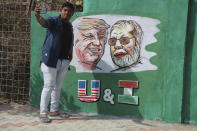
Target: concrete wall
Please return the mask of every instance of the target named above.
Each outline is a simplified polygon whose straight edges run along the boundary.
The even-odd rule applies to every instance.
[[[74,46],[74,58],[71,64],[71,71],[68,72],[62,90],[60,105],[62,109],[84,112],[121,116],[132,116],[149,119],[161,119],[170,122],[181,122],[183,119],[188,121],[192,120],[193,124],[197,121],[195,111],[194,89],[195,85],[194,81],[195,71],[195,53],[194,44],[185,44],[186,40],[194,43],[195,31],[192,27],[188,28],[194,37],[186,37],[187,28],[188,6],[188,1],[182,0],[143,0],[139,1],[135,0],[108,0],[84,0],[84,11],[81,13],[76,13],[71,20],[74,26],[75,38],[77,37],[77,28],[81,18],[91,18],[100,19],[104,21],[109,25],[107,39],[102,57],[97,64],[103,70],[91,69],[83,69],[83,66],[77,63],[78,56],[76,52],[77,45]],[[140,44],[140,62],[130,67],[126,70],[119,70],[115,72],[109,72],[119,67],[112,61],[111,48],[108,41],[111,36],[110,31],[112,26],[119,20],[136,21],[141,27],[143,34],[142,40]],[[41,51],[45,35],[45,31],[36,21],[32,11],[31,28],[31,79],[30,102],[32,106],[39,106],[40,96],[43,85],[43,78],[39,68]],[[80,89],[84,89],[86,83],[87,92],[86,97],[81,97],[78,93]],[[91,98],[92,94],[91,88],[95,88],[99,90],[98,95]],[[59,15],[58,12],[48,12],[44,17]],[[190,22],[195,23],[194,17]],[[195,11],[192,13],[195,17]],[[197,7],[193,6],[193,10]],[[190,72],[183,72],[188,70]],[[185,63],[184,58],[187,62]]]

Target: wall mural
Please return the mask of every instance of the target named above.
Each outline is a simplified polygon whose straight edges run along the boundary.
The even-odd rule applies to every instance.
[[[148,51],[144,48],[148,45],[156,42],[157,41],[154,35],[160,31],[156,26],[161,22],[155,19],[144,17],[135,16],[115,15],[95,15],[93,16],[79,17],[72,23],[73,25],[75,38],[74,40],[73,59],[71,63],[72,66],[75,66],[77,72],[85,72],[108,73],[116,73],[135,72],[149,70],[157,70],[157,66],[150,63],[150,58],[156,55],[156,53]]]
[[[116,73],[135,72],[149,70],[157,70],[157,66],[150,63],[150,58],[156,55],[156,53],[148,51],[144,48],[148,45],[153,43],[157,41],[154,36],[159,30],[156,26],[161,22],[157,20],[145,17],[131,16],[109,15],[96,15],[90,16],[80,17],[73,22],[74,33],[75,37],[74,40],[73,59],[71,65],[76,68],[76,72],[81,73],[85,72],[104,73]],[[119,103],[138,105],[138,96],[133,96],[133,88],[138,88],[138,81],[129,81],[119,80],[119,87],[123,88],[124,92],[123,94],[119,94],[115,97],[110,88],[104,90],[103,100],[111,104],[114,104],[114,98],[117,97]],[[86,102],[93,102],[97,101],[100,97],[100,80],[91,80],[91,95],[87,96],[86,80],[78,80],[78,97],[81,101]]]

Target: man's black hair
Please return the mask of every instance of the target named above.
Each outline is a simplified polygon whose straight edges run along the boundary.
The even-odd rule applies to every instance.
[[[63,7],[68,7],[72,9],[74,12],[74,5],[73,4],[69,2],[65,2],[64,4],[63,2],[61,9],[65,8]]]

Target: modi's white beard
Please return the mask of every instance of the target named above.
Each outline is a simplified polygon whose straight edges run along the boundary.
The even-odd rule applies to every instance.
[[[135,46],[133,50],[132,49],[131,54],[124,56],[126,57],[121,58],[117,58],[113,55],[112,54],[112,59],[115,64],[120,67],[125,67],[130,66],[137,63],[139,59],[140,53],[140,47],[139,46]]]

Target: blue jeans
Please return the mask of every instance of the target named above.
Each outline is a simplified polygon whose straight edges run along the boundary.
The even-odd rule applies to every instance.
[[[64,59],[62,60],[58,59],[57,65],[56,68],[53,68],[49,67],[43,63],[41,63],[41,71],[43,72],[44,82],[44,87],[41,94],[40,109],[40,114],[47,114],[48,112],[48,106],[50,98],[51,98],[51,101],[50,112],[54,112],[59,110],[59,101],[61,89],[64,82],[64,77],[66,73],[68,70],[69,64],[70,64],[69,60]]]

